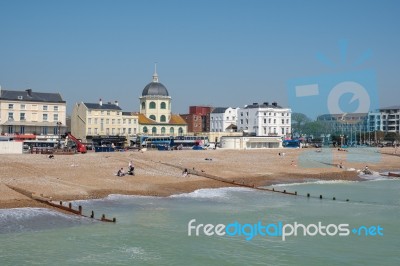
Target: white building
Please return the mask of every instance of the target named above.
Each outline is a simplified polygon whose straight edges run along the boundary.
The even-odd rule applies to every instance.
[[[377,131],[382,131],[386,133],[391,132],[400,133],[400,106],[390,106],[392,107],[383,108],[376,110],[378,111],[368,113],[368,129],[370,132]]]
[[[275,102],[270,105],[267,101],[262,104],[254,103],[250,105],[246,105],[245,107],[238,110],[238,118],[237,127],[238,131],[242,131],[250,135],[259,136],[277,136],[282,137],[291,135],[291,108],[284,108],[280,106]]]
[[[210,114],[210,131],[213,132],[232,132],[236,131],[237,127],[237,120],[238,112],[239,108],[223,107],[218,107],[213,110]]]
[[[254,137],[232,136],[222,136],[220,141],[221,145],[221,148],[230,149],[237,149],[241,150],[246,149],[256,149],[277,148],[282,148],[282,140],[279,136],[261,137]]]
[[[66,102],[64,101],[59,93],[50,93],[34,92],[30,89],[23,91],[2,90],[0,87],[0,134],[23,134],[46,135],[57,135],[65,132],[66,126]]]

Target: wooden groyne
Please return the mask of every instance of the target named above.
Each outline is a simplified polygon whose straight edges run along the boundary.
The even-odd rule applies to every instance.
[[[278,190],[274,188],[257,187],[255,184],[246,184],[243,182],[238,182],[234,180],[231,180],[213,175],[208,174],[203,171],[199,171],[192,169],[167,163],[161,162],[159,162],[159,163],[182,170],[187,169],[188,173],[188,174],[192,174],[198,176],[203,177],[236,186],[240,187],[249,188],[257,190],[283,194],[287,195],[303,197],[321,199],[319,200],[326,199],[330,199],[336,201],[348,202],[351,200],[347,199],[343,200],[339,200],[335,197],[330,198],[324,197],[321,194],[316,196],[312,195],[309,192],[305,195],[301,195],[296,192],[298,191],[290,192],[286,190]]]
[[[111,222],[115,223],[116,222],[116,218],[110,219],[106,218],[105,214],[102,214],[102,217],[98,219],[95,218],[94,213],[95,212],[91,211],[91,215],[87,216],[83,214],[83,210],[81,205],[78,206],[78,209],[73,209],[71,203],[68,203],[68,205],[64,205],[62,201],[57,202],[57,203],[50,200],[50,199],[43,197],[43,195],[37,195],[33,193],[23,189],[8,185],[6,185],[6,186],[15,191],[31,199],[44,204],[60,210],[80,216],[97,220],[103,222]]]

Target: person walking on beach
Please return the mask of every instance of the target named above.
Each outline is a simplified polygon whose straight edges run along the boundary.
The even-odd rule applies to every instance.
[[[189,169],[185,168],[182,173],[182,176],[185,177],[189,175],[188,170]]]

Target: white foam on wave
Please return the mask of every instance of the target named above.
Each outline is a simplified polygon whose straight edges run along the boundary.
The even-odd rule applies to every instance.
[[[313,181],[309,181],[297,183],[293,183],[281,184],[272,185],[271,187],[281,187],[296,186],[303,185],[318,184],[322,184],[320,185],[327,184],[343,184],[356,183],[359,181],[341,180],[317,180]]]
[[[42,208],[32,208],[26,207],[28,208],[18,208],[4,209],[0,209],[0,221],[10,220],[15,222],[17,220],[24,220],[37,217],[42,216],[60,217],[68,219],[74,219],[75,217],[71,215],[69,215],[55,211],[50,209]]]
[[[229,193],[231,192],[235,192],[252,191],[252,189],[250,188],[227,187],[226,187],[222,188],[204,189],[199,189],[192,192],[188,193],[177,194],[169,196],[171,198],[227,198]]]

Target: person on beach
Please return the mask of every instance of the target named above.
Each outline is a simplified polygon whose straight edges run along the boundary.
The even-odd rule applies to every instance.
[[[132,160],[129,162],[128,169],[128,170],[127,174],[130,175],[134,175],[134,166]]]
[[[189,169],[185,168],[182,173],[182,176],[185,177],[189,175],[188,170]]]
[[[123,171],[123,168],[122,168],[118,170],[117,175],[117,176],[121,177],[125,175]]]
[[[341,161],[338,166],[338,168],[342,168],[341,169],[344,167],[342,161]]]
[[[291,162],[291,166],[297,167],[295,166],[297,166],[293,160]]]

